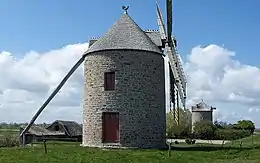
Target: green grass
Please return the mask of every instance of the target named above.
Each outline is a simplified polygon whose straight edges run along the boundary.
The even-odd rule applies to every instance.
[[[19,133],[19,130],[17,129],[0,129],[0,139],[2,139],[7,136],[11,136],[18,137]]]
[[[47,153],[46,155],[42,144],[38,144],[34,147],[16,148],[4,148],[0,149],[0,163],[27,163],[44,162],[67,163],[100,163],[104,162],[121,163],[133,162],[134,163],[149,163],[153,162],[158,163],[160,162],[165,163],[169,162],[180,163],[260,163],[260,136],[254,136],[254,145],[252,145],[252,139],[251,137],[243,139],[242,147],[240,150],[240,141],[234,141],[233,144],[227,144],[222,148],[218,145],[182,145],[174,146],[170,158],[168,155],[168,151],[150,150],[106,150],[90,148],[84,148],[75,143],[63,143],[47,142]]]
[[[256,129],[255,132],[260,133],[260,129]]]

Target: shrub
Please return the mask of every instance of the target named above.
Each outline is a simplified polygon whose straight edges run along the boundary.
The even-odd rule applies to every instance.
[[[209,121],[199,121],[194,124],[194,133],[197,138],[202,139],[206,139],[208,140],[214,138],[215,134],[216,129],[217,130],[216,126],[211,122]]]
[[[252,135],[254,133],[255,127],[254,123],[252,121],[248,120],[240,120],[242,121],[238,121],[236,125],[236,128],[242,130],[249,130],[251,133]]]
[[[220,129],[216,130],[215,134],[214,139],[229,140],[235,140],[247,137],[251,135],[251,132],[249,130],[245,130],[229,129]]]
[[[185,141],[187,144],[191,144],[192,142],[193,141],[189,138],[187,139],[185,139]]]
[[[185,138],[185,142],[190,145],[191,144],[195,144],[196,140],[194,139],[192,140],[191,138],[187,138],[186,140]]]
[[[6,137],[0,140],[0,147],[10,147],[19,146],[19,140],[20,139],[9,136],[6,136]]]
[[[179,139],[187,138],[188,136],[191,132],[191,126],[192,128],[191,121],[191,112],[187,109],[180,109],[179,112],[180,110],[179,120],[179,124],[177,124],[174,118],[174,114],[172,111],[167,113],[166,116],[166,129],[167,137],[170,138],[181,138]]]

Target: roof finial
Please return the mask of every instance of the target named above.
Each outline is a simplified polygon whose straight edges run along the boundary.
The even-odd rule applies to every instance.
[[[122,10],[123,9],[125,14],[128,14],[127,11],[129,8],[129,6],[122,6]]]

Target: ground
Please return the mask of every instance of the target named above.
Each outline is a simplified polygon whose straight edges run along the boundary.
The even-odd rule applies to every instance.
[[[255,135],[252,140],[252,137],[242,139],[242,146],[240,149],[240,140],[225,144],[223,148],[219,145],[199,144],[201,145],[186,145],[184,144],[174,145],[169,158],[168,154],[168,150],[106,150],[90,148],[84,148],[75,143],[53,142],[47,142],[47,154],[45,154],[43,144],[37,144],[33,147],[29,146],[24,148],[16,147],[18,148],[0,148],[0,163],[26,163],[45,162],[78,163],[113,162],[111,163],[133,162],[140,163],[159,162],[168,163],[166,162],[183,163],[253,163],[260,163],[260,135]],[[254,144],[251,143],[253,139]]]

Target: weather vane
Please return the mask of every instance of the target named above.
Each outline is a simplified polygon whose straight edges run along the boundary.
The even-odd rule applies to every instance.
[[[122,10],[123,9],[125,14],[127,14],[127,10],[129,9],[129,6],[122,6]]]

